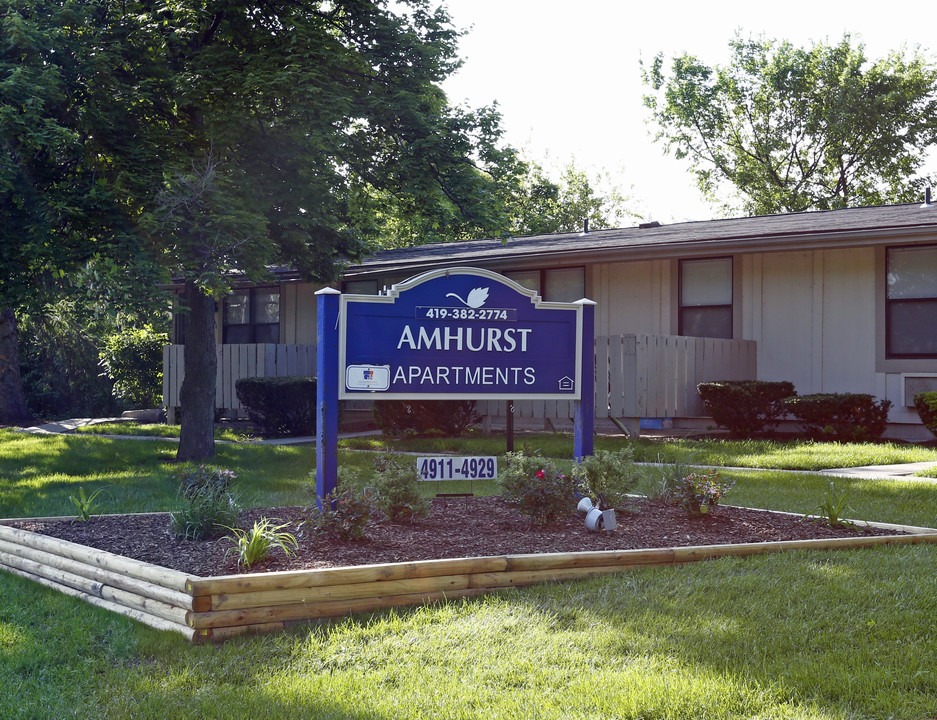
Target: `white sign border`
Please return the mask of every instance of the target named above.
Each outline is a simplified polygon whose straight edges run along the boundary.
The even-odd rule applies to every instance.
[[[581,378],[583,318],[583,304],[592,302],[585,299],[571,303],[545,302],[536,291],[525,288],[509,278],[486,269],[469,267],[456,267],[427,271],[395,284],[383,294],[375,295],[341,294],[338,319],[338,400],[415,400],[419,399],[436,400],[560,400],[580,401],[582,396]],[[575,368],[574,391],[528,394],[520,392],[485,392],[480,390],[469,392],[419,392],[391,393],[384,391],[368,391],[348,392],[345,386],[347,322],[346,305],[351,302],[359,302],[395,304],[401,293],[427,281],[448,275],[469,275],[486,278],[503,284],[528,297],[536,309],[571,311],[576,313],[575,347],[571,350],[575,353]]]

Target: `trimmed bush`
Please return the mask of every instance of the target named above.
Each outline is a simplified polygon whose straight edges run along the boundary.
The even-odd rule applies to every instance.
[[[937,436],[937,392],[930,391],[916,394],[914,398],[914,406],[922,422],[931,433]]]
[[[610,507],[622,507],[627,501],[628,495],[640,479],[640,473],[633,461],[633,452],[629,446],[614,452],[596,450],[594,455],[584,457],[572,470],[573,477],[579,482],[581,491],[592,498],[597,499],[602,496]]]
[[[877,439],[885,432],[889,410],[893,404],[887,400],[876,401],[874,396],[867,394],[835,393],[799,396],[786,400],[785,404],[789,412],[801,422],[806,433],[812,438],[818,440],[833,440],[847,442],[859,442]]]
[[[244,407],[250,420],[258,426],[264,436],[291,436],[313,434],[316,429],[316,377],[260,377],[239,379],[235,385],[237,397]]]
[[[469,427],[479,422],[480,417],[475,410],[475,402],[470,400],[434,401],[424,401],[408,400],[406,401],[375,401],[372,413],[379,428],[383,434],[390,435],[413,434],[422,435],[459,436]]]
[[[700,383],[697,388],[708,413],[718,425],[727,429],[733,436],[745,436],[763,432],[768,424],[772,424],[785,410],[784,399],[796,395],[793,384],[789,382],[753,381],[721,381]]]

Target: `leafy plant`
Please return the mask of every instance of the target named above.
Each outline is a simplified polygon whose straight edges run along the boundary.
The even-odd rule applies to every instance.
[[[70,501],[76,506],[78,514],[77,520],[82,521],[89,521],[93,515],[97,512],[96,500],[105,488],[100,488],[90,495],[86,495],[84,488],[80,485],[77,496],[73,495],[69,496]]]
[[[437,435],[451,437],[460,435],[469,427],[480,422],[480,417],[475,409],[475,402],[470,400],[419,401],[415,400],[399,401],[375,401],[372,414],[379,429],[385,434],[397,435],[402,434]]]
[[[377,507],[375,493],[369,489],[346,488],[333,494],[331,493],[322,498],[322,509],[314,505],[307,509],[308,523],[319,533],[332,534],[344,540],[357,540],[363,537],[366,526]]]
[[[162,398],[162,378],[163,346],[168,343],[168,335],[148,325],[144,327],[124,330],[107,337],[100,353],[101,364],[114,382],[113,389],[115,395],[133,408],[147,408],[158,407]]]
[[[231,482],[238,477],[230,470],[201,465],[194,468],[187,468],[178,473],[179,481],[178,491],[187,504],[180,510],[171,514],[171,530],[176,537],[188,540],[198,540],[213,536],[226,528],[236,525],[239,509],[230,489]]]
[[[199,540],[211,537],[236,524],[238,517],[239,509],[233,496],[226,492],[220,495],[204,490],[188,498],[188,502],[181,510],[171,513],[171,529],[175,537],[186,540]]]
[[[574,493],[581,488],[579,482],[575,477],[561,473],[551,464],[546,462],[535,454],[520,451],[505,454],[505,461],[503,469],[499,474],[499,483],[506,501],[539,524],[547,524],[568,513],[575,507]]]
[[[876,439],[882,435],[886,427],[891,401],[887,400],[876,401],[872,395],[857,393],[822,393],[789,398],[785,402],[786,407],[801,423],[811,438],[819,440],[834,440],[848,442],[859,442]]]
[[[594,455],[584,457],[573,469],[572,474],[581,487],[581,492],[595,498],[602,496],[610,507],[618,507],[626,502],[628,493],[634,488],[640,477],[633,461],[633,452],[629,446],[614,452],[596,449]]]
[[[373,465],[376,472],[374,480],[377,505],[392,521],[396,522],[428,514],[428,505],[426,499],[421,497],[419,490],[419,479],[415,465],[407,456],[391,453],[381,453],[376,456]]]
[[[933,434],[937,437],[937,392],[924,392],[914,395],[914,406],[924,426]]]
[[[856,529],[855,524],[845,519],[845,513],[851,512],[846,500],[846,491],[837,492],[833,481],[829,481],[826,493],[813,512],[820,517],[812,519],[821,519],[831,528],[842,527]],[[804,515],[804,519],[809,519],[810,515]]]
[[[316,431],[316,406],[317,386],[315,377],[263,377],[241,378],[235,382],[236,395],[244,407],[250,420],[260,428],[261,433],[267,436],[292,436],[309,434]]]
[[[182,497],[190,500],[201,494],[221,495],[228,492],[231,484],[238,476],[231,470],[204,465],[199,465],[193,469],[189,466],[184,467],[176,473],[179,483],[179,492]]]
[[[645,473],[645,478],[641,484],[642,493],[651,499],[668,501],[673,500],[677,488],[686,476],[692,472],[692,468],[690,464],[691,454],[687,453],[675,453],[667,457],[658,454],[656,463],[648,468]]]
[[[690,473],[677,482],[673,494],[673,499],[686,509],[690,514],[707,514],[711,508],[716,506],[722,498],[733,486],[735,481],[721,481],[718,472],[714,471],[707,472],[696,472]]]
[[[246,530],[234,527],[228,527],[233,533],[225,538],[234,541],[234,546],[228,550],[228,554],[235,554],[238,558],[238,566],[247,568],[266,559],[272,550],[279,548],[288,557],[292,556],[298,547],[298,543],[294,535],[282,530],[288,527],[288,523],[275,525],[273,520],[264,517],[254,523],[250,529]]]
[[[796,394],[792,383],[784,381],[780,382],[752,381],[725,381],[700,383],[696,388],[709,414],[717,424],[729,430],[732,435],[739,437],[759,433],[776,420],[785,410],[784,399]]]

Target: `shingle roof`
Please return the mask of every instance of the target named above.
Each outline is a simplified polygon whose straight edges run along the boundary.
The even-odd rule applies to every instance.
[[[765,251],[804,247],[836,247],[937,238],[937,205],[906,204],[679,223],[646,228],[634,227],[592,231],[587,234],[571,233],[519,237],[506,240],[491,239],[423,245],[382,251],[348,268],[345,277],[436,267],[481,264],[488,266],[555,263],[563,264],[614,259],[715,254],[746,250]]]

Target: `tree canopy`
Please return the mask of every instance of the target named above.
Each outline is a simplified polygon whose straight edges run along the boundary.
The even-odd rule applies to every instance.
[[[806,49],[764,38],[743,40],[738,34],[730,44],[732,56],[727,66],[709,66],[687,53],[674,58],[668,74],[661,54],[644,71],[644,81],[654,92],[644,99],[658,128],[657,139],[679,158],[687,158],[701,190],[714,200],[727,183],[734,187],[747,213],[760,214],[906,202],[920,199],[925,179],[916,176],[924,161],[925,152],[937,142],[937,69],[919,52],[894,52],[874,62],[867,59],[863,45],[847,35],[837,44],[817,43]]]
[[[386,232],[382,219],[395,216],[440,237],[453,237],[468,226],[498,236],[508,222],[497,184],[513,171],[513,150],[500,147],[499,116],[493,108],[452,108],[438,84],[457,67],[457,34],[443,9],[433,9],[428,0],[404,0],[389,7],[385,0],[130,0],[118,4],[102,0],[0,0],[4,34],[0,86],[0,122],[4,122],[2,185],[5,254],[37,256],[37,268],[73,255],[77,261],[98,253],[147,253],[184,283],[188,316],[180,460],[210,458],[214,389],[214,307],[235,278],[262,280],[271,264],[292,264],[305,278],[327,281]],[[35,273],[24,273],[23,287],[34,281]],[[67,250],[70,238],[76,239],[76,253]]]

